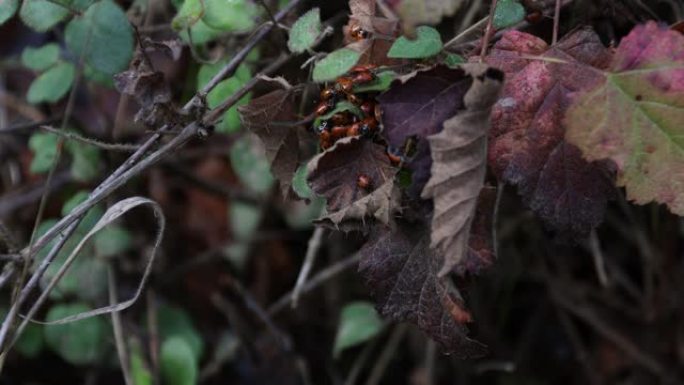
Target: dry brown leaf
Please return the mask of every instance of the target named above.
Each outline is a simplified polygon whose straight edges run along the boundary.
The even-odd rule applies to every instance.
[[[490,123],[491,108],[497,99],[503,82],[503,73],[485,65],[475,64],[462,67],[473,76],[473,82],[464,99],[464,109],[451,118],[445,121],[443,130],[437,134],[428,137],[432,157],[431,176],[421,194],[423,199],[433,199],[434,207],[431,229],[431,246],[444,255],[444,263],[439,272],[440,277],[448,274],[466,255],[468,248],[468,239],[478,196],[483,185],[486,169],[487,139]]]

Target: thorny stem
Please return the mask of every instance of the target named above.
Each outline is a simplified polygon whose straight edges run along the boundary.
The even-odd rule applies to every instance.
[[[490,40],[493,33],[493,21],[496,9],[497,4],[497,0],[492,0],[486,28],[485,34],[483,38],[480,56],[480,62],[483,62],[486,54],[488,45]]]

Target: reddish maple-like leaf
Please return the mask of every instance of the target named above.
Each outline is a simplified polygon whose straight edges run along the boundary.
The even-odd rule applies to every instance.
[[[429,147],[426,138],[441,131],[444,121],[456,115],[464,105],[463,99],[473,80],[466,72],[460,69],[451,69],[445,66],[438,66],[432,69],[416,72],[395,81],[391,86],[389,90],[378,97],[382,113],[383,135],[391,146],[395,148],[401,148],[408,137],[418,137],[418,145],[416,153],[407,166],[411,169],[413,182],[411,189],[414,194],[418,195],[429,178],[431,162]]]
[[[493,109],[488,163],[500,179],[516,185],[524,201],[551,228],[561,233],[580,236],[585,235],[602,220],[607,202],[615,193],[607,163],[589,163],[582,159],[578,150],[564,141],[566,128],[563,118],[575,92],[591,88],[603,79],[602,70],[611,60],[611,52],[603,46],[594,31],[586,28],[575,31],[553,46],[549,46],[539,38],[519,31],[509,31],[497,42],[486,62],[506,72],[506,81],[502,95]]]
[[[394,177],[397,170],[391,165],[383,147],[363,137],[350,137],[338,140],[333,147],[318,155],[309,162],[307,180],[313,191],[327,200],[328,218],[336,224],[346,219],[355,219],[360,220],[367,216],[374,217],[386,223],[389,221],[389,215],[397,206],[397,198],[393,188]],[[366,188],[359,185],[359,180],[362,176],[368,179],[369,184]]]
[[[264,145],[266,155],[271,165],[272,172],[279,182],[281,191],[286,198],[290,196],[292,179],[300,161],[299,142],[297,133],[298,127],[286,124],[297,120],[295,110],[293,89],[279,89],[252,100],[248,104],[238,108],[241,120],[245,128],[253,132],[260,138]]]
[[[567,140],[580,147],[584,156],[591,160],[609,159],[618,167],[618,185],[625,186],[628,198],[642,205],[654,201],[666,204],[671,211],[679,215],[684,215],[684,36],[654,22],[635,27],[620,43],[608,71],[601,80],[577,96],[566,117],[568,127]]]
[[[424,332],[440,344],[447,353],[452,353],[462,358],[482,356],[486,351],[485,346],[478,342],[467,337],[467,329],[464,324],[473,320],[470,314],[464,307],[463,299],[447,277],[438,279],[437,274],[442,265],[442,259],[429,248],[429,234],[423,230],[399,224],[392,231],[386,228],[376,229],[369,240],[360,251],[362,258],[359,269],[377,304],[377,308],[382,315],[394,321],[408,321],[415,324]]]

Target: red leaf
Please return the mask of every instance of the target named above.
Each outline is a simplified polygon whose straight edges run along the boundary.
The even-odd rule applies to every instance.
[[[583,236],[602,221],[607,201],[612,198],[614,190],[609,170],[605,163],[588,163],[582,159],[578,150],[564,141],[565,127],[563,117],[570,104],[573,93],[590,88],[604,77],[601,71],[610,61],[612,53],[601,44],[597,35],[591,29],[581,29],[568,36],[554,46],[548,46],[540,39],[526,33],[515,31],[508,31],[495,46],[487,60],[488,64],[501,68],[506,74],[506,82],[502,96],[493,109],[490,137],[489,164],[500,179],[516,185],[526,204],[552,228],[560,233]]]
[[[430,239],[427,232],[400,225],[394,230],[385,229],[376,231],[360,251],[362,258],[359,269],[377,304],[377,308],[382,315],[394,321],[408,321],[415,324],[423,331],[440,344],[447,353],[453,353],[460,358],[479,357],[486,353],[486,347],[480,343],[467,337],[467,329],[463,324],[471,321],[471,314],[464,308],[463,299],[447,277],[438,279],[437,274],[443,263],[442,259],[429,248]]]

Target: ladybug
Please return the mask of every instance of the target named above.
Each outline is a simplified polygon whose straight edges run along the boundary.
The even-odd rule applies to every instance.
[[[361,123],[356,123],[348,127],[346,134],[347,138],[348,137],[361,135]]]
[[[352,82],[355,86],[356,85],[367,83],[372,81],[376,78],[375,77],[372,72],[368,71],[364,71],[366,72],[358,72],[353,74],[352,78]]]
[[[376,68],[376,64],[363,64],[361,65],[356,65],[348,72],[352,73],[365,72],[369,72],[373,69]]]
[[[398,151],[389,147],[388,147],[386,151],[386,154],[390,162],[393,166],[400,166],[403,162],[404,160],[402,156],[398,154]]]
[[[352,92],[354,84],[353,79],[349,77],[341,77],[336,80],[336,84],[339,90],[343,92],[348,94]]]
[[[317,116],[321,116],[326,114],[326,113],[330,111],[334,105],[335,104],[328,100],[324,100],[319,103],[315,109],[315,113]]]
[[[372,180],[368,175],[364,174],[360,174],[357,178],[357,187],[358,187],[363,190],[369,190],[372,186]]]
[[[350,32],[349,33],[351,38],[356,41],[364,40],[369,38],[370,36],[370,32],[364,29],[359,25],[355,25],[350,28]]]
[[[534,10],[526,15],[525,20],[531,24],[536,24],[540,22],[543,18],[543,14],[542,12],[538,10]]]
[[[347,96],[347,100],[353,104],[355,105],[359,105],[363,103],[363,99],[356,95],[352,93],[349,93]]]
[[[325,149],[329,147],[330,147],[332,141],[331,138],[331,133],[328,131],[322,131],[319,136],[319,143],[321,147],[321,148]]]
[[[330,122],[331,122],[333,126],[337,126],[350,124],[352,119],[351,114],[347,112],[340,112],[333,114],[334,115],[330,118]]]
[[[330,136],[332,140],[336,140],[341,138],[347,136],[347,132],[349,128],[349,126],[334,126],[330,131]]]
[[[365,116],[373,116],[375,111],[375,104],[372,100],[368,100],[363,102],[360,106],[361,111],[362,111]]]
[[[338,95],[338,91],[332,87],[326,87],[321,91],[320,95],[320,99],[323,100],[328,100],[335,99]]]
[[[378,122],[376,121],[374,117],[369,117],[362,120],[360,126],[359,130],[360,134],[365,135],[369,135],[374,134],[378,127]]]

